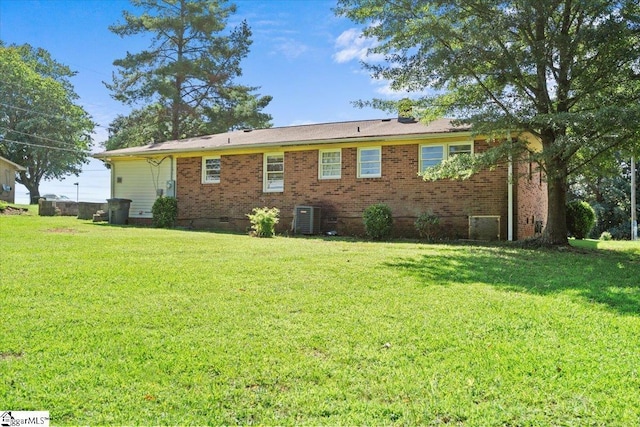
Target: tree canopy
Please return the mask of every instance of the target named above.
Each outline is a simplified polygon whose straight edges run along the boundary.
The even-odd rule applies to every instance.
[[[227,20],[236,10],[234,5],[227,5],[224,0],[132,0],[132,4],[143,11],[138,15],[123,11],[124,22],[110,27],[111,31],[121,36],[152,35],[150,48],[137,53],[128,52],[126,57],[113,61],[118,70],[110,84],[105,83],[114,98],[136,108],[129,115],[118,117],[111,125],[108,149],[130,146],[215,133],[243,127],[270,127],[271,116],[261,111],[271,100],[271,96],[259,96],[254,93],[258,88],[238,84],[235,80],[242,75],[241,60],[248,56],[251,33],[246,21],[231,29],[227,29]]]
[[[6,46],[0,42],[0,155],[26,168],[26,171],[20,171],[16,181],[29,189],[31,202],[36,203],[40,196],[39,187],[42,180],[59,179],[72,174],[78,175],[87,159],[92,142],[91,135],[95,125],[86,111],[76,103],[78,98],[69,79],[75,74],[66,66],[55,61],[47,51],[27,45],[14,45]]]
[[[384,55],[385,62],[363,64],[375,78],[389,80],[392,88],[399,91],[432,93],[414,100],[414,111],[427,120],[436,116],[449,115],[471,125],[475,132],[487,135],[503,135],[502,144],[498,137],[495,148],[472,162],[457,160],[466,175],[476,165],[484,165],[515,154],[511,148],[527,149],[525,144],[506,145],[506,135],[525,132],[536,137],[542,143],[542,151],[534,155],[546,174],[549,206],[543,241],[549,244],[567,244],[567,234],[565,209],[569,175],[599,156],[620,149],[630,150],[639,144],[640,108],[640,7],[636,0],[510,0],[498,2],[486,0],[339,0],[336,12],[364,25],[363,36],[376,39],[378,43],[371,53]],[[372,100],[364,103],[386,109],[394,108],[396,103],[380,100]],[[452,168],[444,163],[442,169],[450,172]]]

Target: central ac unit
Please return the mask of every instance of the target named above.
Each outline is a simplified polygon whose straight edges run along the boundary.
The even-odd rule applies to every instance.
[[[321,215],[321,211],[320,207],[306,206],[296,206],[294,213],[294,230],[296,234],[316,234],[320,233]]]

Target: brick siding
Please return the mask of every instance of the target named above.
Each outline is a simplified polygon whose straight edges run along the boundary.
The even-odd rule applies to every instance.
[[[465,181],[442,180],[435,182],[425,182],[418,175],[418,144],[382,146],[382,176],[378,178],[357,178],[357,148],[342,148],[342,175],[340,179],[318,180],[318,149],[299,151],[285,151],[284,170],[284,193],[263,193],[263,154],[221,155],[221,183],[213,184],[201,184],[202,157],[185,157],[177,159],[177,194],[180,225],[201,228],[225,229],[243,231],[248,229],[249,222],[245,215],[255,207],[277,207],[282,212],[278,232],[291,230],[294,208],[298,205],[320,206],[323,232],[334,230],[343,235],[363,235],[362,213],[369,205],[382,202],[390,205],[394,218],[394,236],[417,236],[413,223],[420,213],[431,210],[440,217],[442,237],[468,238],[469,215],[496,215],[501,217],[501,237],[506,239],[507,217],[507,165],[498,166],[495,170],[482,172]],[[486,142],[474,141],[476,152],[486,150]]]
[[[514,220],[516,227],[516,239],[521,240],[532,237],[536,235],[536,222],[538,222],[544,227],[546,223],[546,219],[548,206],[547,189],[547,184],[542,171],[538,167],[537,163],[533,163],[524,157],[518,164],[516,178],[518,178],[517,189],[515,193],[515,199]]]

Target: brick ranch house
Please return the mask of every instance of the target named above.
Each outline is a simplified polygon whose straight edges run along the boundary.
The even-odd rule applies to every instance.
[[[307,221],[305,214],[316,216],[310,230],[314,233],[334,231],[342,235],[363,235],[363,210],[374,203],[384,202],[392,208],[396,236],[416,236],[414,221],[422,212],[431,211],[440,217],[440,230],[444,238],[525,239],[540,231],[547,212],[546,185],[537,167],[526,159],[479,173],[465,181],[445,180],[426,182],[417,173],[457,153],[480,153],[488,148],[488,140],[473,136],[468,128],[452,127],[450,119],[439,119],[427,125],[400,119],[382,119],[238,131],[103,152],[94,156],[111,165],[111,197],[130,199],[129,224],[151,223],[151,206],[160,194],[178,199],[178,224],[189,227],[246,231],[249,225],[246,215],[255,207],[277,207],[281,210],[279,232],[300,231],[294,220]]]

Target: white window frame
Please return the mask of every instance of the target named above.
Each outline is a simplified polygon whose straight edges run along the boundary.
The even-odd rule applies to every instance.
[[[318,171],[318,178],[322,180],[325,179],[341,179],[342,159],[342,149],[328,149],[326,150],[319,150]],[[330,154],[338,153],[338,158],[337,162],[324,162],[324,154]],[[337,166],[337,174],[330,174],[325,171],[325,166]]]
[[[284,152],[272,152],[270,153],[264,153],[263,158],[263,192],[284,192]],[[281,186],[269,186],[270,182],[277,182],[271,179],[272,176],[277,174],[282,174]],[[270,163],[274,165],[279,163],[283,166],[281,171],[269,171],[268,166]],[[269,163],[269,158],[271,157],[281,157],[283,161],[277,162]]]
[[[472,140],[468,142],[461,142],[445,144],[440,143],[438,144],[423,144],[419,145],[419,163],[418,167],[420,173],[424,172],[423,163],[423,147],[442,147],[443,156],[441,161],[443,161],[458,154],[474,154],[474,144]],[[469,146],[470,148],[468,152],[466,151],[458,153],[451,153],[451,147],[459,147],[462,146]]]
[[[439,161],[438,164],[443,161],[446,157],[447,153],[447,149],[445,145],[443,144],[423,144],[419,146],[419,172],[425,172],[423,171],[427,168],[424,168],[424,163],[425,159],[423,157],[423,148],[436,147],[441,147],[442,149],[442,157]],[[431,167],[436,166],[434,165],[432,166],[428,166]],[[427,159],[430,160],[435,160],[433,159]]]
[[[460,154],[473,154],[473,143],[469,142],[465,143],[461,143],[449,144],[447,147],[447,154],[448,158]],[[469,147],[469,151],[463,151],[455,153],[452,153],[451,150],[452,147],[460,147],[462,146],[467,146]]]
[[[357,178],[380,178],[382,175],[382,148],[379,146],[375,147],[359,147],[357,153]],[[377,150],[379,154],[377,162],[372,161],[366,162],[372,164],[377,163],[378,167],[378,173],[363,173],[362,170],[363,163],[361,157],[363,151],[368,151],[370,150]]]
[[[221,156],[209,156],[207,157],[202,157],[202,184],[215,184],[220,183],[221,167]],[[209,178],[207,172],[207,160],[218,160],[218,178]]]

